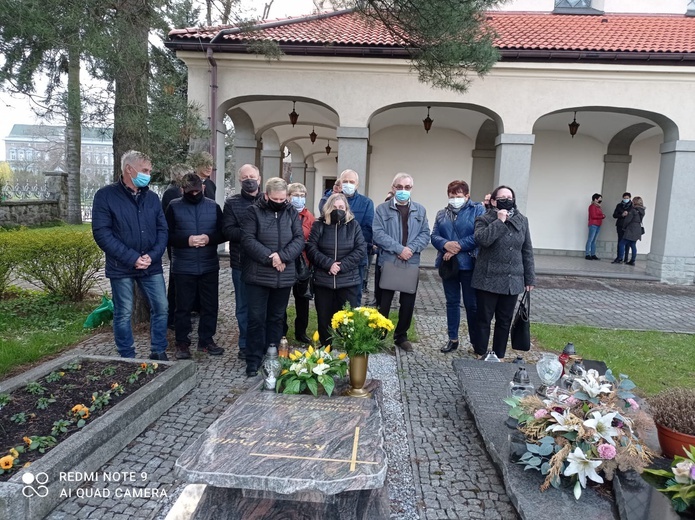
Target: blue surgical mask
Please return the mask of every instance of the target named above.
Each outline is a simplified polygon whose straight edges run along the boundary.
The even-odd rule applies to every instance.
[[[357,187],[353,184],[347,183],[343,183],[342,186],[342,192],[347,196],[352,196],[355,192]]]
[[[456,209],[460,208],[467,202],[467,198],[465,197],[457,197],[453,198],[449,198],[449,202],[448,200],[450,206]]]
[[[291,203],[294,208],[299,212],[303,210],[305,206],[306,202],[306,197],[295,196],[291,196]]]
[[[137,188],[141,188],[145,187],[150,183],[151,177],[150,175],[142,172],[138,172],[135,178],[131,178],[133,183]]]
[[[626,204],[630,202],[630,199],[628,198],[624,198],[623,201],[624,204]]]
[[[408,190],[397,190],[395,194],[395,197],[397,201],[402,202],[408,201],[410,198],[410,191]]]

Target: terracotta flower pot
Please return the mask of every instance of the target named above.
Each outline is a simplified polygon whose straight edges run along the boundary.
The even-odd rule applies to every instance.
[[[683,448],[687,448],[690,446],[695,446],[695,436],[678,432],[656,423],[657,432],[659,441],[664,457],[671,458],[677,455],[684,456]]]
[[[371,394],[363,388],[366,382],[368,362],[368,354],[363,355],[358,355],[350,357],[349,368],[350,389],[347,394],[354,397],[361,397],[363,398],[370,397]]]

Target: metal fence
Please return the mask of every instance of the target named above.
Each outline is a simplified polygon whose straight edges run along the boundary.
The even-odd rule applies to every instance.
[[[51,200],[55,198],[55,193],[50,190],[47,183],[37,183],[11,184],[0,184],[0,201],[21,201],[44,200]]]

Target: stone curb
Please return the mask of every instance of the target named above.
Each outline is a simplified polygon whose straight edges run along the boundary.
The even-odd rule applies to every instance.
[[[7,482],[0,482],[0,518],[19,520],[38,520],[43,518],[66,498],[60,496],[62,491],[78,489],[85,481],[70,482],[60,479],[60,473],[73,472],[94,473],[120,451],[197,384],[197,368],[193,361],[174,362],[157,362],[171,367],[116,405],[105,414],[65,440],[29,467],[22,470]],[[9,391],[44,376],[67,362],[84,360],[141,362],[150,360],[126,359],[118,357],[89,355],[78,351],[53,360],[0,384],[0,391]],[[44,497],[39,497],[30,492],[28,497],[23,494],[25,487],[21,477],[28,473],[35,475],[43,472],[49,477],[46,486],[49,493]]]

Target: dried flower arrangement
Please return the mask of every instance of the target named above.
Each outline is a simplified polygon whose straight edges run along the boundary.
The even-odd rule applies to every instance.
[[[673,388],[664,391],[653,397],[648,399],[650,410],[655,422],[665,427],[687,435],[695,435],[695,389]]]

